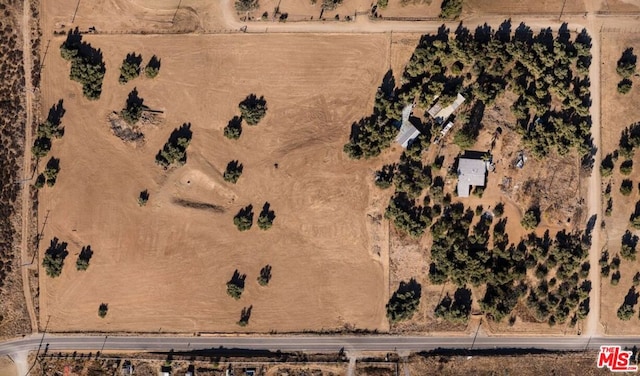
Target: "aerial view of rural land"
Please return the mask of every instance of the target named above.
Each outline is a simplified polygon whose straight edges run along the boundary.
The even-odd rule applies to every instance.
[[[640,371],[640,0],[0,0],[0,376],[277,376],[604,375]]]

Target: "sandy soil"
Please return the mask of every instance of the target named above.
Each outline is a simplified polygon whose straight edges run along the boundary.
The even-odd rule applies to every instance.
[[[542,14],[546,13],[559,15],[561,11],[566,13],[585,12],[585,5],[583,0],[568,0],[564,1],[552,0],[528,1],[520,0],[503,0],[497,1],[475,0],[468,0],[464,2],[463,11],[463,18],[470,15],[489,14],[532,14],[530,13]]]
[[[637,77],[633,78],[633,87],[630,93],[623,95],[617,93],[617,83],[621,79],[616,72],[616,63],[625,49],[632,46],[636,52],[640,50],[640,37],[636,34],[610,33],[604,32],[603,36],[602,49],[602,85],[603,107],[602,117],[603,121],[602,136],[603,156],[614,151],[618,147],[621,131],[626,127],[640,120],[640,109],[637,104],[640,93],[640,81]],[[611,256],[619,253],[622,235],[627,229],[640,236],[640,231],[635,230],[629,226],[629,218],[635,207],[636,202],[640,199],[637,189],[630,196],[623,196],[619,191],[622,180],[626,178],[638,183],[640,175],[639,168],[635,168],[630,176],[620,175],[619,168],[622,158],[615,165],[613,177],[602,180],[603,190],[610,181],[612,188],[613,211],[611,217],[605,217],[606,226],[603,233],[606,246]],[[602,285],[601,315],[606,334],[636,334],[640,333],[637,313],[630,322],[620,321],[617,317],[616,312],[632,284],[633,275],[640,270],[640,259],[633,261],[623,260],[620,268],[621,280],[617,286],[610,285],[609,278],[602,278]],[[640,163],[640,155],[636,152],[633,159],[635,167]],[[607,200],[603,199],[604,206]]]
[[[53,52],[44,68],[43,88],[46,105],[64,99],[65,137],[54,145],[53,156],[61,159],[61,172],[55,187],[42,190],[39,213],[42,219],[50,211],[41,246],[42,253],[54,236],[69,243],[69,253],[61,278],[40,277],[41,318],[51,316],[49,330],[236,331],[241,308],[254,305],[248,331],[340,329],[345,326],[385,330],[386,280],[384,276],[385,249],[379,257],[371,234],[383,229],[365,216],[370,203],[369,187],[375,163],[349,161],[342,151],[351,123],[370,111],[376,88],[389,65],[380,55],[388,53],[388,35],[348,36],[245,36],[92,37],[86,39],[105,54],[107,69],[102,99],[93,103],[82,98],[80,86],[67,80],[68,64]],[[166,120],[161,127],[147,129],[145,145],[134,149],[111,134],[106,119],[109,112],[123,107],[126,95],[135,86],[150,108],[165,110]],[[245,127],[241,139],[235,142],[223,138],[222,129],[237,112],[237,103],[251,92],[266,96],[269,111],[258,127]],[[192,123],[193,139],[185,166],[165,172],[154,163],[154,157],[173,129],[185,122]],[[155,53],[163,60],[160,75],[156,80],[138,79],[124,86],[117,84],[118,68],[124,55],[135,50],[146,58]],[[265,201],[270,202],[277,215],[274,227],[266,233],[256,229],[240,234],[231,220],[240,208],[253,203],[256,217]],[[242,300],[235,301],[226,295],[225,284],[236,269],[248,275]],[[220,176],[228,161],[239,158],[245,170],[236,187],[224,182]],[[183,208],[172,203],[175,198],[211,203],[225,208],[222,214]],[[75,261],[81,247],[89,244],[95,252],[87,272],[75,271]],[[259,269],[269,263],[273,268],[273,279],[268,288],[259,287],[256,280]],[[137,205],[137,195],[146,188],[152,196],[144,209]],[[100,303],[109,303],[108,317],[100,319],[96,312]]]
[[[17,370],[13,361],[8,357],[4,356],[5,357],[0,357],[0,375],[5,376],[18,376]]]

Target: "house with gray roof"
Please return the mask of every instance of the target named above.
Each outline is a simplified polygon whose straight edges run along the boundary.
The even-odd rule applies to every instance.
[[[471,187],[478,186],[484,187],[487,169],[487,162],[480,159],[477,159],[465,157],[460,157],[458,161],[458,171],[457,169],[458,178],[457,193],[459,197],[469,197]]]

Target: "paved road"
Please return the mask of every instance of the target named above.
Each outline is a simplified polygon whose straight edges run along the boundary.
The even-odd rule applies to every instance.
[[[439,348],[456,349],[470,349],[473,343],[473,349],[526,348],[553,350],[576,350],[597,349],[602,345],[616,345],[629,346],[640,345],[640,337],[584,337],[576,336],[554,337],[527,337],[513,336],[479,337],[474,340],[472,336],[427,337],[409,336],[260,336],[195,337],[95,336],[62,336],[46,335],[42,346],[43,350],[48,344],[48,352],[67,350],[94,352],[102,350],[178,351],[224,347],[256,350],[326,352],[336,352],[342,349],[349,351],[382,351],[386,352],[403,351],[425,351]],[[39,347],[42,336],[32,335],[16,340],[8,341],[0,344],[0,355],[6,355],[29,351],[36,351]]]

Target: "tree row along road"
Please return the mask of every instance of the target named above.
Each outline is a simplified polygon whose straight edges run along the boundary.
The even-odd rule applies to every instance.
[[[46,335],[43,340],[41,335],[32,335],[18,340],[11,341],[0,344],[0,356],[38,350],[42,340],[41,352],[46,348],[49,353],[60,351],[127,351],[131,350],[144,351],[186,351],[217,348],[234,349],[284,351],[337,352],[342,349],[346,351],[380,351],[384,352],[407,351],[413,352],[434,350],[439,348],[454,349],[534,349],[576,351],[597,349],[602,345],[618,345],[631,347],[640,344],[640,337],[592,337],[576,336],[554,337],[522,337],[518,336],[478,337],[474,340],[473,336],[434,337],[402,336],[254,336],[228,337],[177,337],[113,336],[66,336]]]

